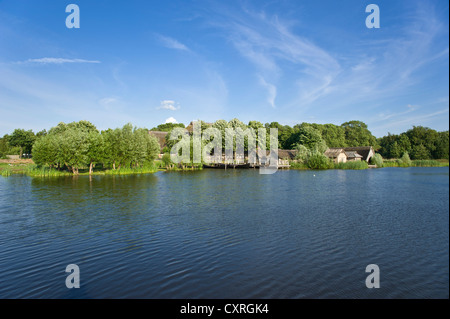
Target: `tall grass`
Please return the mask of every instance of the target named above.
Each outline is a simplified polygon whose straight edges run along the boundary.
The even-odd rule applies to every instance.
[[[441,161],[435,160],[413,160],[408,163],[406,163],[400,160],[386,160],[383,165],[383,167],[448,167],[450,163]]]
[[[114,170],[107,170],[103,172],[102,173],[102,174],[109,175],[120,175],[141,174],[146,174],[153,173],[157,172],[159,168],[157,164],[153,163],[139,167],[131,168],[127,167]],[[94,171],[94,175],[96,174]]]
[[[43,166],[40,167],[36,165],[32,165],[34,166],[29,166],[26,172],[27,175],[33,177],[52,177],[69,176],[73,175],[73,174],[66,171],[62,171],[55,169]]]
[[[10,176],[12,173],[12,171],[10,167],[6,167],[2,169],[1,172],[1,176],[6,177]]]
[[[448,166],[448,163],[445,163],[434,160],[413,160],[412,162],[412,166],[419,167],[441,167]]]
[[[356,170],[361,170],[368,169],[368,163],[365,161],[349,161],[345,163],[340,163],[334,164],[334,168],[337,169]]]

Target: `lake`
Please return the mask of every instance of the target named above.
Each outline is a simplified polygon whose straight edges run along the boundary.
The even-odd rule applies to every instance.
[[[317,171],[280,171],[272,175],[260,175],[257,170],[208,170],[188,172],[161,172],[147,175],[44,178],[34,178],[18,175],[0,179],[0,298],[449,298],[449,172],[447,168],[388,168],[357,171],[339,170]],[[80,267],[81,289],[67,289],[65,267],[74,263]],[[380,289],[366,288],[366,267],[371,263],[380,267]]]

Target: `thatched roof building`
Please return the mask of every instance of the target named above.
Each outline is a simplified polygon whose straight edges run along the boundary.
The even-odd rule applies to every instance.
[[[149,131],[149,134],[157,138],[161,151],[166,145],[166,136],[168,133],[169,132],[157,131]]]
[[[352,161],[352,160],[355,161],[361,161],[363,157],[364,156],[362,156],[355,151],[345,151],[345,153],[347,156],[347,160]]]
[[[294,160],[298,153],[298,151],[296,150],[285,150],[279,149],[278,152],[278,157],[279,159],[290,160]]]
[[[336,163],[341,163],[341,162],[345,163],[347,161],[348,157],[346,153],[343,148],[330,148],[325,151],[324,155],[331,159]]]
[[[326,156],[333,159],[337,162],[345,162],[348,160],[362,160],[368,162],[373,157],[375,153],[373,147],[369,146],[363,147],[354,147],[334,148],[330,148],[323,154]],[[344,159],[345,156],[345,161]]]

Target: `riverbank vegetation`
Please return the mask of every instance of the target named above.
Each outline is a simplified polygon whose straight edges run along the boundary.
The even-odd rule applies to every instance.
[[[149,134],[149,129],[133,127],[130,123],[119,128],[100,131],[89,121],[80,121],[67,124],[61,123],[47,131],[43,130],[35,134],[32,130],[18,129],[0,139],[0,158],[4,158],[8,155],[18,155],[19,158],[32,156],[34,163],[27,165],[0,166],[2,176],[8,176],[15,173],[25,173],[32,176],[58,176],[73,175],[151,173],[159,169],[170,170],[189,170],[202,169],[202,164],[192,164],[192,158],[185,163],[173,164],[168,153],[177,140],[170,140],[167,133],[162,159],[157,159],[162,147],[156,138]],[[279,149],[296,149],[298,156],[290,164],[292,169],[366,169],[369,164],[378,167],[426,167],[448,166],[449,152],[449,131],[439,132],[429,128],[418,126],[398,135],[389,134],[378,139],[371,133],[366,124],[360,121],[349,121],[340,125],[328,124],[303,123],[292,126],[282,125],[277,122],[263,124],[257,121],[251,121],[247,124],[235,118],[229,121],[219,120],[213,123],[201,122],[201,131],[205,130],[209,127],[217,128],[222,134],[222,146],[225,147],[225,128],[253,129],[257,132],[259,128],[266,129],[266,149],[270,148],[269,138],[270,128],[277,128]],[[359,146],[372,146],[377,152],[370,163],[352,162],[335,164],[322,153],[329,147],[356,147]],[[184,124],[167,123],[154,127],[150,131],[170,132],[174,129],[185,128]],[[249,144],[245,141],[245,150]]]
[[[29,169],[27,173],[32,176],[60,176],[69,173],[74,175],[99,173],[104,174],[123,174],[155,172],[157,169],[153,163],[159,152],[159,145],[156,139],[148,134],[148,130],[134,127],[130,123],[120,128],[98,131],[92,123],[85,121],[66,124],[62,122],[36,140],[32,148],[33,160],[36,166]]]

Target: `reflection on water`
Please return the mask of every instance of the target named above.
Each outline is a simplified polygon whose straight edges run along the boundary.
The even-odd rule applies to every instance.
[[[257,170],[209,170],[190,172],[157,173],[148,175],[41,178],[18,176],[0,179],[0,298],[448,298],[448,243],[449,191],[448,168],[387,169],[355,171],[280,171],[273,175],[259,175]],[[365,287],[365,267],[372,263],[379,264],[381,271],[381,289],[371,291]],[[65,288],[65,266],[76,263],[81,269],[81,290]]]

